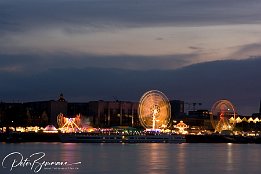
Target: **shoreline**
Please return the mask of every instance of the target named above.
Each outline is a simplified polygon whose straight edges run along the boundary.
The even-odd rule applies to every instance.
[[[185,143],[226,143],[245,144],[261,144],[261,136],[247,136],[229,135],[225,135],[213,134],[211,135],[185,135],[186,141]],[[59,136],[59,133],[32,133],[24,133],[18,132],[20,133],[5,134],[7,133],[0,133],[0,142],[13,143],[34,142],[62,142]]]

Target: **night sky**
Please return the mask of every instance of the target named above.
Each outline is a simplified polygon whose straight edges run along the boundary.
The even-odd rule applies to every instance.
[[[250,115],[254,112],[258,112],[259,107],[261,84],[261,0],[255,0],[151,0],[0,0],[0,100],[4,102],[21,102],[56,99],[62,91],[68,102],[86,102],[90,100],[125,100],[138,101],[144,92],[151,89],[158,89],[165,93],[169,99],[179,99],[188,102],[203,102],[202,109],[210,109],[212,104],[217,100],[226,98],[234,104],[240,114]]]

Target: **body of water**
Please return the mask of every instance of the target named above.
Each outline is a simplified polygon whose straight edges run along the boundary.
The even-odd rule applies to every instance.
[[[261,172],[261,144],[190,144],[186,143],[180,144],[156,144],[151,143],[143,144],[93,144],[51,143],[32,143],[10,144],[1,143],[0,146],[0,160],[1,164],[0,169],[0,174],[23,173],[62,173],[111,174],[171,174],[175,173],[180,174],[234,174],[256,174]]]

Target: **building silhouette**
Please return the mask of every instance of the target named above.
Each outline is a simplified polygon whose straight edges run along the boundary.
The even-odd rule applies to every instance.
[[[177,120],[175,121],[179,120],[178,121],[183,119],[185,115],[184,110],[184,101],[178,100],[170,100],[169,103],[170,101],[171,109],[171,120]]]
[[[77,115],[81,115],[82,117],[87,118],[92,126],[97,127],[125,126],[132,126],[139,127],[138,108],[138,102],[122,101],[103,101],[101,100],[97,101],[93,101],[82,103],[71,103],[67,102],[62,93],[57,100],[40,101],[21,103],[0,103],[0,124],[7,126],[45,126],[49,124],[53,125],[56,127],[58,126],[57,121],[57,117],[60,113],[67,117],[72,118]]]
[[[101,101],[90,101],[89,104],[89,111],[87,116],[93,120],[93,125],[99,127],[123,126],[131,126],[138,127],[140,126],[139,121],[138,114],[137,109],[138,111],[138,103],[136,102],[122,101],[105,101],[99,100]]]
[[[61,113],[65,114],[66,116],[67,112],[68,102],[64,99],[62,93],[58,99],[59,100],[39,101],[34,102],[16,103],[0,103],[0,122],[5,125],[12,126],[46,126],[47,124],[51,124],[57,126],[57,115]]]

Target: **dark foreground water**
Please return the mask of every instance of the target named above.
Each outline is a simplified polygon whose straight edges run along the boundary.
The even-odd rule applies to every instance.
[[[253,144],[163,144],[73,144],[51,143],[35,143],[13,144],[2,144],[0,146],[0,173],[45,173],[75,173],[98,174],[100,173],[107,174],[171,174],[175,173],[182,174],[224,174],[229,173],[250,174],[261,173],[261,145]],[[45,162],[67,162],[67,165],[58,165],[58,163],[49,165]]]

